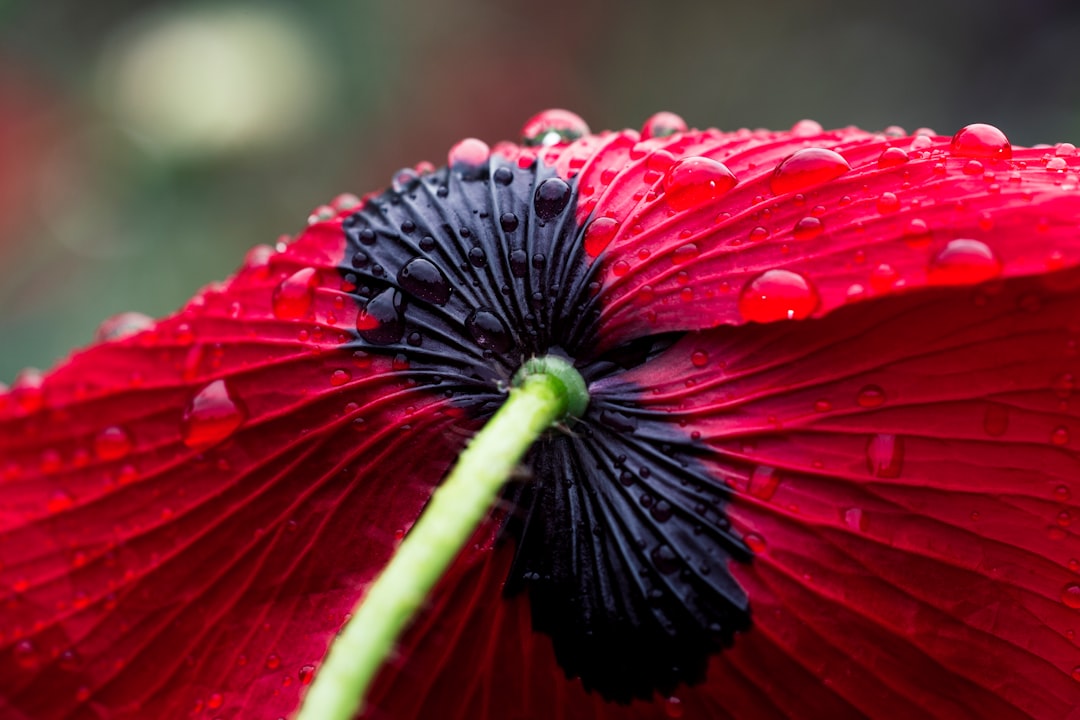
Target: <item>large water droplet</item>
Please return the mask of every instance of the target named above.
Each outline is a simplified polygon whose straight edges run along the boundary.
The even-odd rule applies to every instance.
[[[735,176],[723,163],[704,157],[691,157],[680,160],[670,167],[663,180],[666,201],[669,206],[676,210],[689,210],[701,204],[717,200],[727,194],[738,183]]]
[[[296,272],[284,280],[274,291],[272,299],[272,307],[275,317],[282,320],[295,320],[305,317],[310,309],[314,298],[314,292],[318,284],[317,271],[313,268],[305,268]]]
[[[369,300],[357,317],[356,326],[361,337],[374,344],[381,345],[393,344],[401,340],[405,330],[405,323],[402,311],[402,302],[401,293],[393,288],[388,288]]]
[[[421,300],[439,305],[443,305],[450,299],[452,288],[441,270],[432,262],[423,258],[415,258],[407,263],[398,273],[398,281],[402,289]]]
[[[684,119],[678,115],[670,112],[662,111],[653,115],[644,123],[640,135],[641,139],[662,138],[678,133],[687,131],[688,127]]]
[[[793,235],[796,241],[806,241],[811,240],[821,235],[824,230],[824,226],[822,222],[819,218],[811,216],[806,216],[799,220],[793,228]]]
[[[792,271],[781,269],[773,269],[765,272],[755,278],[746,285],[739,298],[738,309],[743,318],[748,321],[765,322],[787,319],[800,319],[810,316],[818,306],[820,300],[816,289],[806,277]]]
[[[931,261],[928,270],[928,279],[932,284],[949,285],[962,285],[978,283],[998,277],[1003,269],[1001,263],[990,247],[981,241],[970,239],[955,239],[948,242]]]
[[[126,456],[131,452],[133,445],[132,437],[124,428],[117,426],[110,426],[100,431],[94,438],[94,453],[101,461],[108,461],[120,459]]]
[[[468,318],[465,326],[479,347],[499,353],[504,353],[513,346],[513,340],[511,334],[497,314],[490,310],[482,308],[474,311]]]
[[[955,134],[951,142],[951,150],[953,154],[959,157],[1006,160],[1012,157],[1012,146],[1003,132],[992,125],[977,123],[965,127]]]
[[[557,217],[566,207],[571,197],[571,190],[568,184],[560,178],[549,178],[540,183],[535,192],[534,203],[536,214],[541,220],[551,220]]]
[[[563,109],[549,109],[536,114],[526,122],[521,131],[522,144],[529,147],[550,146],[568,143],[589,134],[590,130],[588,126],[582,118],[574,113]]]
[[[865,408],[875,408],[884,404],[886,400],[886,395],[883,389],[877,385],[866,385],[860,389],[856,397],[856,401],[859,406]]]
[[[874,476],[884,478],[895,478],[900,476],[903,462],[904,448],[903,438],[892,434],[879,434],[873,436],[868,442],[866,453],[868,470]]]
[[[583,242],[585,252],[591,257],[597,257],[613,240],[619,229],[619,223],[610,217],[598,217],[587,225],[584,233]]]
[[[212,382],[197,393],[191,400],[184,411],[181,423],[181,437],[186,446],[197,450],[204,450],[223,441],[234,433],[244,422],[246,415],[239,403],[230,393],[225,381],[221,379]]]
[[[774,195],[798,192],[837,178],[851,170],[850,165],[845,158],[834,151],[822,148],[805,148],[794,153],[779,164],[771,177],[770,187]]]
[[[898,147],[889,147],[882,152],[877,161],[878,167],[883,169],[902,165],[909,162],[909,157],[906,151]]]

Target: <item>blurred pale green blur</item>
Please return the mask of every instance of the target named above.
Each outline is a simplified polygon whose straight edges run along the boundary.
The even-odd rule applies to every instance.
[[[47,367],[91,339],[99,321],[122,310],[167,315],[203,284],[225,277],[238,265],[246,248],[301,229],[310,210],[342,191],[361,193],[387,185],[393,170],[425,159],[441,164],[451,143],[470,134],[491,142],[515,137],[523,120],[544,107],[568,107],[598,128],[636,126],[657,109],[677,111],[693,126],[786,128],[805,116],[827,125],[930,127],[945,134],[976,121],[996,123],[1018,144],[1080,140],[1080,83],[1076,82],[1075,38],[1080,37],[1080,3],[1063,0],[868,3],[852,1],[616,2],[438,0],[291,2],[147,2],[143,0],[0,0],[0,381],[9,381],[23,365]]]

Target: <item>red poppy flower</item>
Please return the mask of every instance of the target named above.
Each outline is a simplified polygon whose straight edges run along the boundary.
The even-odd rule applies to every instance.
[[[678,117],[662,113],[638,131],[590,134],[578,117],[558,112],[530,120],[523,145],[465,140],[450,151],[448,169],[402,170],[385,193],[321,208],[296,240],[251,251],[242,270],[163,321],[128,315],[103,326],[100,342],[45,375],[25,371],[0,399],[0,716],[7,718],[274,718],[294,713],[330,642],[466,442],[501,402],[505,381],[534,353],[570,357],[589,384],[590,410],[570,431],[539,441],[495,512],[446,575],[369,697],[370,718],[452,717],[601,718],[1075,717],[1080,700],[1080,538],[1073,523],[1080,493],[1080,406],[1072,393],[1080,368],[1080,160],[1072,146],[1014,149],[998,129],[973,124],[951,137],[797,125],[791,132],[688,130]]]

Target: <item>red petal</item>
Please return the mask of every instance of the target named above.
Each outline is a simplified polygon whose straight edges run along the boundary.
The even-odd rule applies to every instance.
[[[730,567],[751,598],[753,626],[718,663],[731,663],[788,717],[824,717],[806,703],[842,699],[850,713],[886,717],[1065,717],[1080,704],[1080,538],[1076,524],[1080,519],[1080,407],[1072,389],[1079,374],[1080,272],[1075,271],[972,289],[942,289],[844,308],[821,320],[720,329],[688,336],[659,359],[629,372],[627,380],[652,389],[644,405],[684,425],[708,446],[712,471],[738,493],[727,511],[757,554],[752,563]],[[797,668],[792,674],[770,667],[778,654]],[[713,684],[731,680],[714,673]]]
[[[853,129],[807,134],[813,127],[790,133],[694,131],[640,141],[633,131],[587,137],[569,146],[547,149],[540,158],[579,178],[582,199],[577,210],[588,242],[592,223],[604,223],[602,243],[588,243],[589,253],[600,253],[598,306],[604,348],[647,334],[825,314],[844,304],[932,285],[977,283],[992,278],[1038,274],[1080,263],[1079,160],[1071,146],[1027,150],[1011,147],[997,129],[973,125],[953,139],[938,136],[888,137]],[[761,291],[762,276],[780,271],[786,278],[778,293]]]
[[[132,336],[114,322],[105,333],[120,338],[76,355],[43,378],[27,373],[0,402],[0,714],[5,718],[194,717],[277,718],[295,711],[300,692],[348,612],[412,522],[463,442],[443,396],[404,382],[388,357],[370,357],[339,348],[356,324],[356,303],[341,290],[342,233],[339,219],[312,226],[287,252],[256,249],[243,270],[226,285],[206,290],[179,314]]]

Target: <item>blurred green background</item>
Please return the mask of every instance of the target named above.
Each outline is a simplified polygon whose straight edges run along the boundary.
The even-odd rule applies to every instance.
[[[754,2],[407,0],[376,2],[170,2],[138,0],[0,0],[0,380],[9,381],[23,365],[50,366],[71,349],[89,342],[99,321],[122,310],[167,315],[203,284],[229,275],[249,247],[301,229],[310,210],[343,191],[362,193],[387,185],[394,170],[426,159],[442,165],[449,145],[469,134],[492,142],[515,137],[523,121],[543,107],[568,107],[598,129],[638,125],[657,109],[680,112],[692,126],[787,128],[805,116],[829,125],[930,127],[946,135],[975,120],[997,124],[1018,144],[1080,140],[1080,85],[1077,81],[1080,4],[1072,0],[892,2],[758,0]]]

